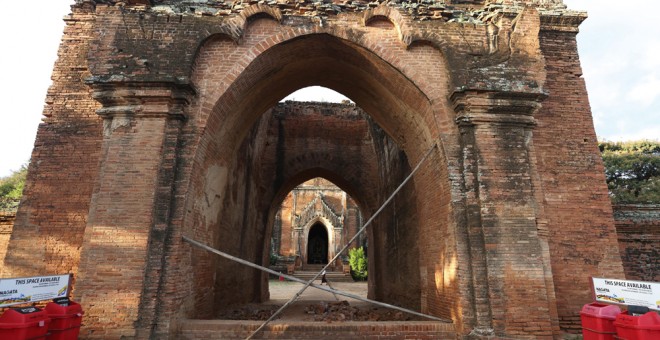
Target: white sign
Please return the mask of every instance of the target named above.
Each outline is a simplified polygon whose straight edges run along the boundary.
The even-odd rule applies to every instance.
[[[660,310],[660,283],[600,278],[592,278],[595,297],[597,301],[602,302],[629,305],[644,306],[654,310]]]
[[[0,307],[4,307],[13,305],[52,299],[59,297],[63,297],[68,296],[70,276],[68,273],[64,275],[42,276],[33,277],[13,278],[0,279]]]

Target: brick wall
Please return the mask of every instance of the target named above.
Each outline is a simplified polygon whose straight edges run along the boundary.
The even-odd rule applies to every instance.
[[[546,87],[549,95],[536,117],[538,124],[534,131],[534,143],[543,196],[544,219],[539,225],[539,229],[548,235],[549,248],[552,261],[552,272],[561,326],[565,331],[578,332],[580,327],[579,311],[582,305],[590,301],[589,276],[606,276],[621,277],[623,273],[617,249],[617,236],[604,176],[604,170],[592,121],[586,89],[578,57],[574,32],[542,31],[540,36],[542,49],[547,65],[547,78]]]
[[[655,282],[660,282],[660,205],[613,205],[615,222],[618,238],[618,245],[622,260],[626,279]]]
[[[418,189],[411,183],[403,187],[392,200],[374,220],[367,230],[369,243],[367,250],[369,257],[368,269],[370,298],[398,305],[415,310],[420,310],[422,305],[422,279],[419,273],[424,270],[424,259],[432,254],[435,247],[420,246],[420,240],[431,235],[422,234],[423,228],[420,224],[419,207],[416,203],[416,193]],[[411,167],[405,154],[398,146],[381,131],[374,138],[376,152],[379,157],[379,176],[382,188],[377,194],[377,202],[385,202],[411,172]],[[371,218],[374,213],[370,211],[364,218]]]

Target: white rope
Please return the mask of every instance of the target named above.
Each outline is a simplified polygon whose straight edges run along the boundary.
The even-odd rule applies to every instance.
[[[376,212],[342,249],[330,261],[309,281],[288,301],[248,337],[245,340],[249,340],[292,303],[296,301],[301,295],[321,274],[324,271],[344,252],[357,237],[365,231],[368,226],[375,218],[389,203],[394,197],[413,176],[423,163],[437,146],[437,143],[431,147],[409,175],[405,179],[381,206]]]

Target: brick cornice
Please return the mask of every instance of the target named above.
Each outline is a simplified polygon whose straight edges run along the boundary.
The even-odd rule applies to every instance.
[[[182,84],[159,82],[133,82],[109,83],[91,83],[93,91],[93,98],[103,105],[96,113],[105,118],[111,118],[118,115],[136,117],[168,117],[174,119],[186,119],[183,111],[185,106],[190,102],[190,98],[195,94],[194,88],[187,84]]]
[[[535,126],[536,122],[533,115],[541,106],[541,103],[547,96],[541,93],[493,92],[465,90],[466,91],[456,91],[450,97],[456,116],[455,120],[458,125],[495,124],[521,125],[528,126]]]
[[[559,12],[541,12],[541,31],[548,31],[569,32],[578,33],[580,24],[588,17],[586,12],[580,11],[561,11]]]

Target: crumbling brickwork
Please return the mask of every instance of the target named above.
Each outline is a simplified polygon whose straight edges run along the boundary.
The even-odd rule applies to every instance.
[[[197,249],[182,240],[184,235],[255,263],[269,263],[269,237],[280,202],[296,185],[315,177],[323,177],[349,193],[367,220],[413,171],[417,171],[370,228],[369,296],[375,299],[403,304],[452,321],[456,335],[559,338],[563,331],[578,331],[580,306],[589,300],[588,276],[623,276],[616,234],[574,38],[585,14],[566,9],[561,0],[493,1],[374,2],[356,1],[339,4],[308,1],[246,4],[220,1],[135,0],[129,1],[78,1],[71,8],[47,100],[44,123],[39,128],[25,192],[2,269],[3,277],[71,271],[77,276],[73,295],[86,309],[85,338],[176,338],[180,320],[211,317],[218,305],[267,300],[267,276]],[[323,85],[349,96],[369,119],[345,119],[322,107],[297,107],[297,119],[277,120],[272,109],[285,95],[307,85]]]

